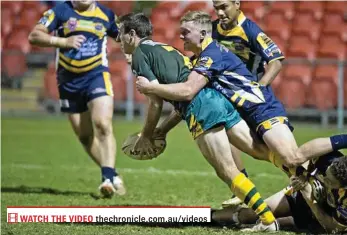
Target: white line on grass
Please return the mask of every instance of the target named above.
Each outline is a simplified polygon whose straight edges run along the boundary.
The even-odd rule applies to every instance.
[[[205,176],[212,177],[210,176],[217,177],[215,173],[210,171],[206,172],[202,171],[189,171],[185,170],[167,169],[159,169],[152,167],[146,168],[119,168],[119,171],[132,174],[150,174],[173,175],[198,176],[207,177]],[[2,167],[7,168],[18,168],[30,170],[48,170],[53,168],[51,166],[35,164],[18,164],[12,163],[14,164],[3,164]],[[66,170],[74,170],[72,171],[81,170],[97,170],[97,167],[75,166],[61,165],[59,166],[53,166],[54,168],[58,168]],[[276,174],[271,174],[263,172],[264,173],[259,173],[254,177],[258,177],[271,178],[280,176]]]

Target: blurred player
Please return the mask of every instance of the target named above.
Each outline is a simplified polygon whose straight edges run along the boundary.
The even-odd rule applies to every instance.
[[[29,35],[29,40],[32,45],[57,48],[58,65],[57,72],[58,86],[60,97],[61,111],[67,113],[70,122],[75,133],[88,154],[101,168],[102,182],[98,189],[105,197],[109,197],[116,193],[121,195],[125,194],[125,188],[122,180],[115,170],[116,146],[112,125],[113,109],[113,93],[108,66],[106,51],[107,35],[115,39],[119,33],[115,21],[115,15],[111,10],[93,0],[80,1],[65,2],[47,11]],[[57,36],[49,35],[54,30]]]
[[[280,71],[282,67],[281,61],[285,58],[284,57],[280,49],[260,28],[257,24],[247,18],[240,9],[240,0],[213,0],[213,5],[218,19],[213,22],[212,38],[216,40],[229,49],[241,59],[246,64],[248,69],[257,77],[257,82],[262,85],[268,86],[273,81]],[[234,148],[233,153],[234,159],[237,159],[238,166],[240,170],[244,169],[241,159],[241,152]],[[223,203],[225,205],[231,205],[239,203],[236,197]],[[264,69],[264,63],[267,63],[267,70]],[[247,174],[245,169],[243,172]]]
[[[201,152],[209,163],[213,166],[217,174],[228,186],[232,191],[260,216],[262,222],[258,230],[265,231],[277,231],[278,229],[276,221],[257,191],[253,183],[248,179],[237,168],[234,162],[230,148],[229,141],[226,131],[242,121],[230,102],[229,102],[219,93],[213,89],[209,88],[204,88],[189,102],[180,102],[170,101],[186,122],[192,135],[198,145]],[[148,79],[147,83],[160,84],[158,83],[171,84],[187,81],[188,77],[199,75],[190,71],[192,66],[190,60],[171,46],[153,41],[148,38],[152,35],[152,26],[149,19],[142,14],[133,14],[131,13],[120,18],[120,35],[121,45],[125,54],[132,54],[132,71],[136,76]],[[135,144],[133,152],[140,155],[154,154],[156,150],[152,138],[156,126],[159,120],[162,109],[163,99],[154,95],[150,95],[147,115],[141,136]],[[176,120],[174,113],[172,120]]]
[[[334,144],[336,136],[329,138],[321,138],[307,143],[305,147],[310,147],[315,156],[320,156],[310,160],[308,168],[309,178],[301,178],[295,177],[291,179],[294,190],[301,190],[293,193],[287,193],[283,190],[270,197],[266,201],[274,213],[277,218],[283,226],[294,226],[298,229],[311,233],[320,233],[324,232],[333,233],[342,233],[347,231],[347,156],[343,156],[343,154],[335,149]],[[212,217],[214,221],[225,223],[251,224],[257,222],[257,217],[252,210],[240,207],[236,209],[225,209],[214,212]],[[343,147],[347,148],[347,141]],[[345,140],[347,139],[347,135],[345,135]]]

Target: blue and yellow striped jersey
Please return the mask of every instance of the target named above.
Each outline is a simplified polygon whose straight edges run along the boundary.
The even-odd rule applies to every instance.
[[[255,81],[257,80],[256,76],[252,75],[240,58],[233,53],[227,48],[211,38],[208,38],[203,41],[202,46],[203,50],[197,59],[193,70],[205,76],[211,83],[214,88],[219,91],[236,105],[240,107],[250,108],[257,104],[266,102],[263,92],[259,89],[260,85]]]
[[[96,6],[95,10],[91,11],[80,12],[74,9],[70,1],[66,1],[45,12],[39,23],[47,27],[49,32],[55,31],[56,35],[60,37],[67,37],[75,35],[84,35],[86,40],[79,49],[59,49],[57,53],[58,65],[58,81],[60,82],[79,77],[87,73],[93,74],[108,71],[108,63],[106,51],[107,36],[114,38],[116,38],[118,34],[118,29],[116,23],[116,16],[111,10],[96,2]]]
[[[281,60],[285,58],[278,46],[252,21],[245,17],[245,16],[241,11],[238,20],[238,24],[233,28],[229,30],[224,30],[218,20],[213,22],[213,28],[212,37],[218,41],[229,49],[234,53],[246,64],[248,69],[255,75],[260,79],[264,72],[264,62],[268,63],[275,60]]]
[[[338,189],[327,189],[327,195],[326,202],[322,206],[326,213],[330,214],[336,222],[343,226],[347,227],[347,189],[343,188]],[[340,152],[336,151],[337,152],[332,152],[310,162],[308,169],[309,172],[313,172],[317,171],[318,175],[324,175],[327,169],[335,159],[342,157],[346,157]]]

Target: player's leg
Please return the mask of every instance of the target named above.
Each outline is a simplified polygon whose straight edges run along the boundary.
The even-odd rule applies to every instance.
[[[232,192],[259,215],[263,225],[269,226],[269,225],[277,229],[275,219],[270,210],[257,191],[254,184],[242,173],[237,168],[232,156],[228,138],[224,127],[220,126],[209,130],[203,133],[196,138],[196,141],[202,153],[215,170],[219,178],[223,180],[229,187]]]
[[[237,208],[227,208],[217,211],[212,214],[212,219],[219,222],[239,223],[244,224],[254,224],[259,218],[258,216],[252,209],[243,207],[239,207]],[[283,191],[280,191],[266,199],[265,201],[273,213],[276,218],[286,217],[291,216],[291,212],[289,203],[286,196]]]
[[[99,144],[100,161],[102,178],[103,183],[99,187],[102,194],[107,197],[111,196],[115,192],[120,195],[126,194],[125,188],[122,179],[119,177],[115,168],[116,154],[116,143],[114,135],[112,122],[114,106],[112,84],[110,80],[110,73],[105,72],[93,78],[88,86],[87,93],[88,108],[91,114],[91,118],[93,125],[94,136],[97,140]]]
[[[248,179],[248,174],[241,159],[241,156],[242,152],[234,146],[231,143],[230,145],[232,154],[236,165],[240,172],[242,172]],[[232,195],[231,198],[230,198],[222,203],[222,206],[223,208],[237,206],[237,205],[242,204],[242,202],[239,198],[234,195]]]
[[[98,140],[94,136],[93,125],[91,120],[90,111],[85,111],[87,112],[70,114],[69,113],[68,118],[75,133],[85,150],[94,161],[97,165],[101,166],[101,162],[99,148],[99,144]]]
[[[298,146],[292,132],[291,131],[287,124],[283,123],[277,123],[276,125],[272,125],[271,129],[267,130],[262,136],[262,138],[273,154],[274,156],[271,160],[275,166],[279,167],[291,174],[295,174],[295,163],[297,162],[296,157],[296,153],[298,149]]]
[[[122,180],[118,175],[115,169],[116,153],[116,142],[113,133],[112,119],[113,115],[113,97],[109,96],[101,96],[90,101],[88,104],[91,114],[91,118],[93,123],[94,131],[94,136],[99,144],[100,162],[102,174],[103,182],[100,188],[101,192],[106,196],[111,196],[115,192],[121,195],[125,194],[125,188],[123,184]]]

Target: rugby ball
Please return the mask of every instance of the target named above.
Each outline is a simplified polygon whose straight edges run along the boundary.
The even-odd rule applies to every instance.
[[[157,148],[158,151],[154,154],[148,154],[142,155],[137,153],[133,151],[134,145],[141,135],[141,134],[142,133],[138,132],[127,137],[127,138],[123,143],[121,150],[122,148],[123,153],[133,159],[138,160],[150,160],[157,157],[162,153],[163,153],[166,147],[166,142],[165,138],[162,138],[158,137],[154,139],[154,144]]]

